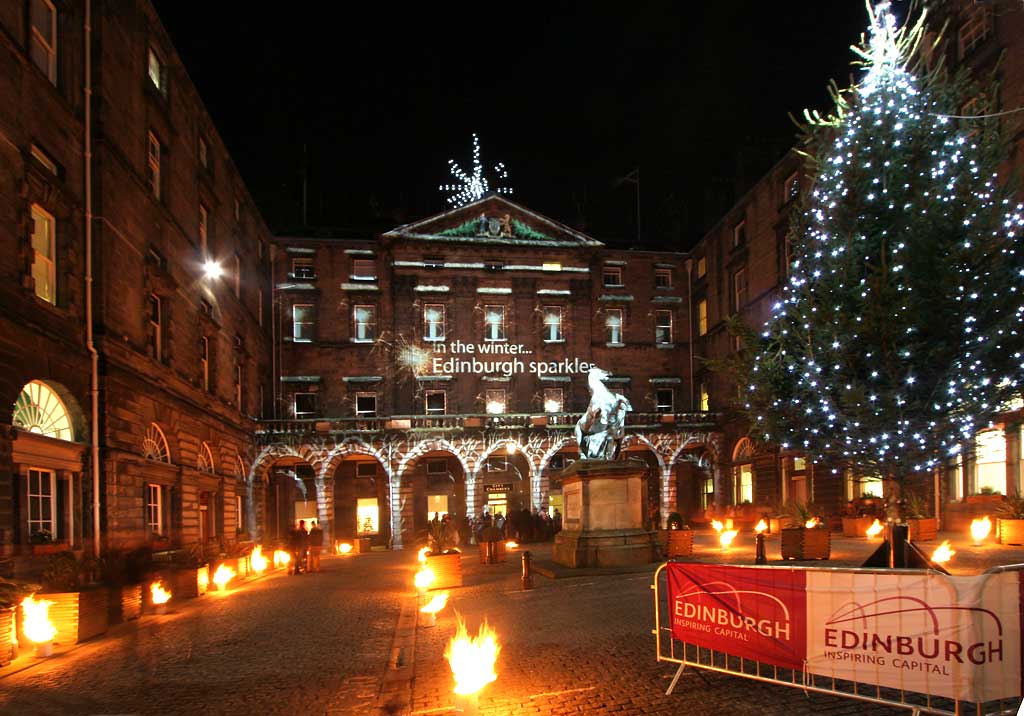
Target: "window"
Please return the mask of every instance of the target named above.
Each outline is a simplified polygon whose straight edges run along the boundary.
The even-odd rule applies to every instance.
[[[240,360],[235,365],[235,403],[237,408],[241,413],[243,410],[243,366]]]
[[[656,412],[663,413],[674,413],[674,390],[671,388],[661,388],[656,390],[655,400],[656,406]]]
[[[1000,429],[980,431],[975,438],[975,447],[974,478],[970,487],[970,494],[979,494],[985,487],[1002,494],[1006,494],[1006,443],[1004,431]]]
[[[30,152],[33,159],[47,171],[55,177],[60,176],[60,169],[55,161],[41,148],[32,143]]]
[[[371,259],[354,259],[351,279],[358,280],[373,281],[377,279],[376,272],[376,262]]]
[[[424,332],[424,340],[432,342],[445,340],[445,306],[442,304],[425,304],[423,310]]]
[[[710,399],[708,389],[706,383],[700,382],[698,389],[698,410],[704,412],[710,411]]]
[[[446,413],[446,393],[442,390],[429,390],[425,392],[425,413],[428,415],[442,415]]]
[[[700,299],[697,304],[698,334],[700,336],[706,335],[708,331],[708,307],[706,299]]]
[[[792,268],[795,258],[793,244],[793,236],[792,232],[787,231],[784,237],[783,243],[784,259],[785,263],[784,268],[784,275],[788,278],[792,273]]]
[[[204,261],[208,253],[208,209],[200,203],[198,211],[198,230],[200,241],[200,246]]]
[[[489,305],[485,307],[484,313],[485,329],[484,334],[485,341],[506,341],[505,324],[505,306],[499,306]]]
[[[988,37],[992,30],[992,17],[990,7],[976,2],[968,8],[965,19],[958,32],[959,54],[961,59],[966,57],[984,40]]]
[[[158,361],[162,361],[162,305],[161,298],[155,294],[151,294],[148,301],[149,317],[148,326],[149,324],[149,344],[150,352],[153,358]]]
[[[444,460],[432,460],[427,463],[427,468],[426,470],[428,475],[440,475],[447,476],[448,474],[447,462]]]
[[[295,304],[293,307],[293,341],[298,342],[312,342],[314,337],[315,319],[314,306],[310,304]]]
[[[443,257],[432,256],[434,257],[425,257],[423,263],[425,268],[438,269],[443,269],[445,266],[445,261]]]
[[[70,441],[75,439],[68,410],[61,398],[45,383],[34,380],[24,385],[15,403],[12,417],[13,425],[21,430],[57,439]]]
[[[673,341],[673,318],[672,311],[668,310],[657,310],[655,313],[655,343],[658,345],[671,345]]]
[[[47,77],[52,84],[56,85],[57,81],[56,63],[57,41],[57,14],[54,4],[48,0],[31,0],[30,5],[31,42],[30,53],[31,59]]]
[[[608,344],[619,345],[623,345],[623,309],[615,308],[605,310],[605,325],[606,341]]]
[[[208,146],[204,138],[199,136],[198,141],[197,155],[200,166],[204,169],[209,169]]]
[[[162,96],[166,97],[167,93],[166,70],[162,59],[159,54],[153,47],[148,48],[147,69],[147,75],[150,82],[153,86]]]
[[[264,325],[264,296],[262,288],[257,288],[257,311],[258,325],[262,328]]]
[[[703,278],[706,274],[706,270],[707,265],[706,258],[702,256],[697,259],[696,264],[696,278]]]
[[[204,391],[210,391],[210,375],[209,352],[209,337],[203,336],[200,340],[200,358],[202,373],[202,383]]]
[[[562,308],[557,306],[547,306],[543,308],[544,318],[544,323],[543,340],[546,342],[560,342],[564,340],[562,329]]]
[[[507,397],[505,389],[492,389],[485,391],[485,409],[487,414],[505,414],[507,407]]]
[[[736,494],[736,504],[749,503],[753,503],[753,467],[751,463],[747,463],[734,467],[734,475]]]
[[[55,471],[35,468],[30,468],[28,472],[28,488],[27,492],[28,506],[28,529],[29,535],[44,531],[48,533],[53,540],[58,539],[55,511],[56,477]]]
[[[152,132],[148,132],[148,169],[149,173],[148,178],[152,195],[157,199],[161,199],[161,163],[162,147],[160,142]]]
[[[796,171],[784,180],[783,185],[783,192],[782,201],[784,205],[798,198],[800,190],[799,175]]]
[[[734,312],[739,312],[747,304],[747,280],[745,268],[741,268],[734,273],[733,278],[733,308]]]
[[[379,531],[379,508],[377,498],[357,498],[357,534],[361,536],[377,534]]]
[[[655,269],[655,288],[660,289],[668,289],[672,288],[672,273],[671,269]]]
[[[163,503],[162,486],[157,484],[146,484],[146,520],[148,531],[151,536],[155,535],[164,536],[163,511]]]
[[[356,477],[362,479],[376,479],[377,473],[377,462],[360,462],[356,464]]]
[[[243,499],[241,494],[236,494],[235,498],[236,533],[242,533],[244,530],[244,523],[245,525],[243,506]]]
[[[621,267],[615,266],[604,266],[602,276],[602,285],[608,287],[620,287],[623,285],[622,280],[622,271]]]
[[[34,255],[32,269],[32,276],[34,280],[34,289],[36,296],[54,305],[57,303],[56,280],[55,219],[38,205],[33,205],[31,209],[32,227],[31,241]]]
[[[376,307],[372,305],[356,305],[354,308],[354,340],[357,342],[371,342],[375,340],[376,336]]]
[[[163,432],[156,423],[151,423],[142,442],[142,454],[147,459],[165,463],[170,463],[170,458],[168,445]]]
[[[298,419],[316,417],[317,413],[317,394],[313,393],[304,392],[302,393],[295,393],[293,397],[293,407],[294,417]]]
[[[503,455],[492,455],[487,458],[485,462],[485,468],[487,472],[507,472],[509,468],[507,456]]]
[[[240,257],[236,254],[233,258],[233,268],[234,272],[233,276],[234,284],[234,292],[237,300],[241,298],[241,262]]]
[[[563,388],[544,388],[544,411],[547,413],[556,413],[563,412],[564,400]]]
[[[746,243],[746,221],[741,221],[733,228],[733,240],[732,244],[733,248],[741,246]]]
[[[292,274],[295,279],[301,279],[312,280],[317,278],[314,263],[314,259],[309,257],[296,257],[292,259]]]
[[[212,539],[216,536],[216,518],[215,520],[216,506],[215,493],[209,492],[201,492],[199,495],[199,514],[200,542],[204,543]]]
[[[355,413],[357,417],[375,417],[377,414],[377,397],[375,393],[357,393],[355,400]]]

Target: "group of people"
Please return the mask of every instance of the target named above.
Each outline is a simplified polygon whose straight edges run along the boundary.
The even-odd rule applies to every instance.
[[[510,510],[507,516],[500,512],[493,514],[485,510],[480,516],[453,518],[447,514],[442,516],[435,512],[431,522],[443,524],[446,531],[450,531],[452,537],[449,541],[455,544],[473,544],[489,541],[503,541],[507,539],[513,539],[521,543],[529,542],[548,541],[562,528],[562,516],[556,508],[552,516],[540,510],[531,511],[525,508],[520,510]]]
[[[309,528],[307,532],[305,520],[299,520],[297,526],[292,529],[289,537],[291,556],[291,560],[289,564],[289,574],[297,575],[306,572],[320,572],[320,557],[323,546],[324,534],[316,519],[311,519]]]

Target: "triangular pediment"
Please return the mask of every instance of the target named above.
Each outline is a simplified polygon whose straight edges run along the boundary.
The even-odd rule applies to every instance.
[[[469,204],[390,230],[382,235],[387,238],[456,242],[564,247],[602,246],[602,242],[596,240],[561,223],[539,214],[500,195],[489,195]]]

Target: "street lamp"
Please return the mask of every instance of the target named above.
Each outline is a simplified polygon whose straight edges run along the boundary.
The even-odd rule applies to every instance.
[[[208,258],[203,265],[203,274],[206,279],[212,280],[220,278],[224,272],[222,267],[219,262]]]

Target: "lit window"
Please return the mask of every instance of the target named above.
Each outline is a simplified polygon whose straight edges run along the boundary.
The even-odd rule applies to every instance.
[[[208,209],[200,203],[198,213],[198,230],[201,250],[204,260],[208,253]]]
[[[362,535],[372,535],[379,533],[379,508],[377,498],[357,498],[357,534]]]
[[[369,281],[376,280],[376,262],[371,259],[357,259],[353,261],[352,280],[364,280]]]
[[[706,384],[702,383],[699,386],[698,400],[699,398],[699,410],[703,412],[708,412],[710,409],[710,398]]]
[[[606,266],[603,268],[602,279],[602,285],[608,287],[620,287],[623,285],[622,280],[622,271],[621,267],[615,266]]]
[[[355,413],[357,417],[375,417],[377,413],[377,397],[375,393],[357,393],[355,397]]]
[[[782,199],[784,204],[788,203],[796,199],[799,195],[800,189],[799,176],[797,172],[795,172],[788,177],[787,177],[783,183],[783,195]]]
[[[57,540],[55,512],[56,476],[56,471],[34,468],[28,470],[28,487],[27,491],[28,511],[28,532],[30,536],[40,533],[48,534],[51,540]]]
[[[423,310],[424,332],[424,340],[432,342],[445,340],[445,306],[442,304],[425,304]]]
[[[295,304],[293,307],[293,341],[298,342],[312,342],[314,337],[315,321],[314,306],[310,304]]]
[[[714,480],[712,475],[706,475],[703,480],[703,489],[701,499],[702,507],[706,509],[714,504],[715,500],[714,495]]]
[[[505,389],[493,389],[485,391],[485,409],[487,414],[505,414],[507,406],[506,402],[507,398]]]
[[[672,311],[666,310],[657,310],[655,313],[655,343],[658,345],[671,345],[673,341],[673,318]]]
[[[706,334],[708,330],[708,307],[706,299],[702,299],[697,303],[698,323],[698,335],[702,336]]]
[[[161,95],[166,96],[167,92],[166,81],[166,73],[164,64],[160,56],[153,47],[148,48],[147,73],[149,80],[155,89],[159,91]]]
[[[733,228],[733,241],[732,246],[735,248],[740,246],[746,243],[746,221],[741,221]]]
[[[56,85],[57,80],[56,67],[57,39],[57,14],[54,4],[48,0],[31,0],[30,5],[31,42],[30,53],[32,60],[47,77],[52,84]]]
[[[868,476],[857,479],[857,486],[859,489],[859,493],[858,497],[872,497],[883,498],[883,483],[881,478],[877,476]]]
[[[542,270],[547,271],[562,271],[562,264],[558,262],[543,262],[542,266]]]
[[[1006,442],[1003,430],[999,429],[980,431],[976,436],[975,443],[974,477],[971,493],[978,494],[987,489],[1002,494],[1006,493]]]
[[[734,476],[736,491],[736,504],[753,503],[753,465],[748,463],[734,467]]]
[[[606,342],[610,344],[622,345],[623,341],[623,309],[605,309]]]
[[[206,141],[201,137],[199,137],[198,142],[198,152],[197,150],[199,164],[204,169],[209,169],[208,158],[208,147]]]
[[[14,426],[25,431],[61,440],[75,440],[68,411],[63,401],[48,385],[40,381],[32,381],[24,385],[15,403],[12,417]]]
[[[544,388],[544,411],[547,413],[558,413],[563,411],[564,399],[563,388]]]
[[[543,340],[547,342],[553,342],[562,341],[564,337],[562,331],[562,308],[557,306],[547,306],[543,308],[544,322]]]
[[[697,258],[696,265],[696,278],[703,278],[706,274],[706,257],[701,257]]]
[[[200,341],[200,356],[202,375],[202,383],[204,391],[209,391],[210,387],[210,373],[209,350],[209,337],[203,336]]]
[[[149,131],[148,136],[148,176],[151,193],[158,201],[161,197],[161,157],[162,149],[161,144],[153,133]]]
[[[212,452],[207,442],[201,442],[199,453],[197,457],[197,470],[204,473],[211,474],[215,473],[215,467]]]
[[[57,163],[42,149],[34,144],[31,147],[31,156],[36,162],[54,176],[58,176],[60,172]]]
[[[149,345],[151,354],[154,359],[158,361],[162,361],[162,305],[161,298],[155,294],[151,294],[148,301],[149,317],[148,325],[149,327]]]
[[[671,269],[655,269],[655,287],[659,289],[669,289],[673,286],[672,279],[672,273]]]
[[[747,304],[747,279],[745,269],[741,268],[734,273],[733,280],[733,306],[734,312],[739,312]]]
[[[162,486],[155,484],[146,484],[146,520],[149,534],[163,536],[164,531],[163,526],[163,509]]]
[[[656,412],[663,413],[670,413],[674,412],[674,390],[671,388],[662,388],[656,390],[655,400],[656,404]]]
[[[317,393],[295,393],[293,397],[293,409],[295,418],[299,419],[316,417],[317,413]]]
[[[485,333],[484,337],[486,341],[502,341],[506,340],[505,326],[505,306],[487,305],[484,309]]]
[[[428,415],[442,415],[446,413],[446,393],[442,390],[431,390],[425,392],[425,413]]]
[[[966,17],[958,32],[959,50],[960,59],[967,57],[975,47],[988,37],[992,30],[992,19],[991,8],[983,4],[975,3],[967,9]]]
[[[309,257],[296,257],[292,259],[292,275],[295,279],[312,280],[317,278],[316,272],[314,264],[314,259]]]
[[[36,296],[56,306],[57,299],[56,284],[56,268],[55,223],[54,217],[37,205],[33,205],[31,209],[32,227],[31,241],[34,255],[32,269],[32,276],[34,280],[34,289]]]
[[[354,340],[357,342],[373,342],[376,338],[376,307],[372,305],[356,305],[353,312],[354,320]]]

